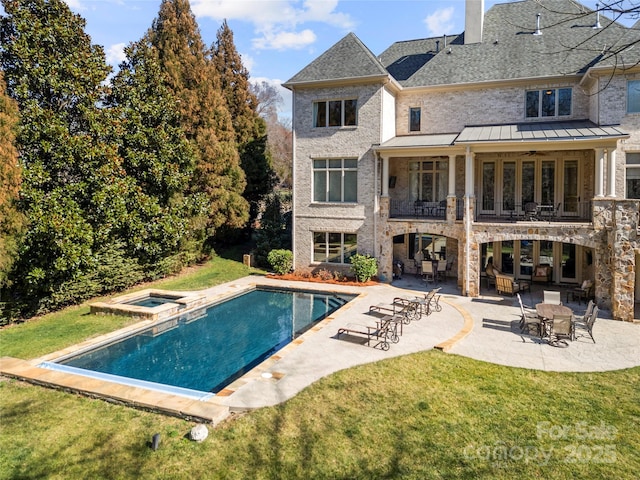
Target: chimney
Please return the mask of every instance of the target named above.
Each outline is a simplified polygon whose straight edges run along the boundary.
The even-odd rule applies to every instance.
[[[466,0],[465,13],[465,27],[464,40],[465,44],[481,43],[482,39],[484,15],[484,0]]]

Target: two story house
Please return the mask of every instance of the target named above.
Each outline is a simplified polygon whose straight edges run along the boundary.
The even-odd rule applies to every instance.
[[[633,321],[635,300],[640,300],[638,225],[640,189],[640,47],[632,47],[640,33],[572,0],[527,0],[495,5],[485,13],[483,0],[467,0],[465,30],[463,34],[396,42],[377,57],[351,32],[285,83],[293,94],[294,172],[294,266],[296,270],[347,269],[352,253],[368,253],[378,259],[380,280],[391,281],[394,261],[402,262],[407,271],[419,273],[421,256],[445,260],[464,295],[479,296],[487,261],[519,279],[538,279],[542,265],[548,274],[543,282],[573,286],[592,279],[598,306],[611,310],[614,319]]]

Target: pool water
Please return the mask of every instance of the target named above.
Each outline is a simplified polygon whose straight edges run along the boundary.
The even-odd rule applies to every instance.
[[[151,295],[146,297],[128,302],[124,304],[145,307],[154,307],[168,303],[176,302],[176,299],[182,298],[182,296],[170,297],[161,296],[157,295]]]
[[[257,289],[227,301],[203,309],[201,316],[188,315],[171,319],[139,333],[103,347],[63,361],[58,363],[77,368],[204,392],[217,392],[289,343],[296,337],[352,299],[352,295],[337,295],[312,292]]]

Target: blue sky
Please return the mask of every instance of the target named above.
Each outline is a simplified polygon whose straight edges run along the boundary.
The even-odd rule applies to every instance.
[[[252,80],[264,80],[278,84],[287,80],[349,32],[354,32],[377,56],[395,41],[458,33],[464,31],[465,0],[434,1],[426,0],[191,0],[191,7],[198,21],[203,39],[208,46],[212,43],[222,20],[226,19],[234,35],[235,44],[250,72]],[[65,0],[72,9],[87,20],[86,30],[94,42],[103,46],[109,62],[115,67],[121,59],[123,46],[139,39],[151,25],[159,10],[160,0]],[[290,103],[287,91],[283,89],[282,93],[285,98],[284,113],[290,110]],[[485,12],[493,5],[505,1],[485,0]],[[581,2],[591,8],[595,7],[596,0]]]

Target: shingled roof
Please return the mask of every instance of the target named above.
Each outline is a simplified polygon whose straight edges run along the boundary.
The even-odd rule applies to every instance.
[[[502,80],[584,74],[588,68],[604,60],[607,49],[629,34],[629,29],[600,15],[601,29],[594,29],[597,13],[572,0],[525,0],[518,2],[496,4],[485,14],[483,34],[483,42],[466,45],[461,41],[452,41],[446,48],[442,48],[409,77],[395,79],[405,87],[472,83]],[[402,56],[415,54],[415,46],[427,43],[434,39],[395,43],[380,56],[387,68],[392,67]],[[537,14],[540,14],[540,34],[535,34],[537,27]]]
[[[640,60],[639,49],[627,49],[621,54],[611,55],[614,48],[640,40],[640,30],[621,25],[600,14],[601,29],[593,28],[597,21],[596,12],[573,0],[525,0],[495,5],[485,14],[482,43],[464,44],[464,34],[396,42],[377,57],[351,32],[283,85],[289,87],[299,84],[337,80],[392,77],[403,87],[435,86],[584,74],[590,68],[596,66],[606,67],[637,64]],[[540,14],[540,34],[536,35],[537,14]]]
[[[284,86],[292,86],[312,82],[378,77],[388,77],[388,72],[373,53],[365,46],[355,34],[349,33],[343,38],[284,84]]]

